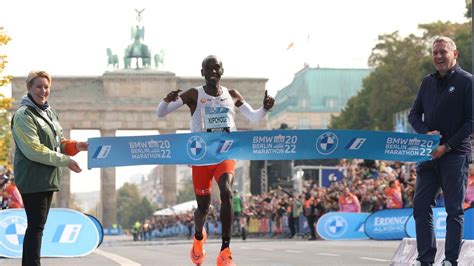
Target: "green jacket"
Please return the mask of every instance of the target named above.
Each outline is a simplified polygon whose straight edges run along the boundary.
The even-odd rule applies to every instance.
[[[21,101],[21,105],[14,115],[12,123],[12,132],[16,146],[14,160],[14,165],[15,181],[21,194],[50,191],[59,191],[60,185],[61,167],[67,167],[70,160],[69,156],[61,153],[61,142],[64,138],[61,126],[59,125],[57,113],[49,107],[44,111],[40,109],[25,95]]]

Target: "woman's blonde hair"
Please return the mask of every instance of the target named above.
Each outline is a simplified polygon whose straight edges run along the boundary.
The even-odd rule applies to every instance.
[[[26,80],[27,88],[29,88],[32,86],[34,78],[41,77],[48,79],[48,80],[51,84],[52,80],[51,75],[46,72],[47,71],[37,70],[33,70],[29,72],[29,73]]]

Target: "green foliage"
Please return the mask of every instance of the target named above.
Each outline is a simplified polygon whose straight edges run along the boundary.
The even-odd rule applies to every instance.
[[[118,223],[122,225],[124,229],[125,228],[132,228],[135,221],[143,221],[148,218],[153,214],[154,208],[146,198],[147,197],[140,197],[140,195],[137,186],[133,184],[126,183],[118,190],[117,203],[117,213]]]
[[[370,89],[364,88],[354,97],[349,100],[346,106],[342,111],[340,115],[336,117],[334,116],[331,117],[331,128],[338,129],[348,129],[346,128],[355,129],[361,129],[368,130],[372,129],[371,126],[371,122],[370,118],[368,114],[368,109],[366,103],[368,100],[370,93]]]
[[[468,18],[472,18],[472,0],[466,0],[466,10],[467,8],[465,15]]]
[[[368,88],[372,92],[369,97],[368,110],[374,129],[381,130],[393,130],[393,115],[397,112],[401,111],[410,107],[415,98],[418,87],[422,77],[421,68],[423,61],[428,60],[429,56],[421,39],[413,35],[401,39],[396,31],[395,33],[379,36],[379,42],[375,47],[369,60],[369,64],[376,68],[363,82],[364,88]]]
[[[420,83],[424,76],[435,71],[431,57],[431,45],[434,38],[441,35],[451,37],[456,43],[459,52],[458,63],[467,71],[472,70],[472,55],[471,22],[461,24],[440,21],[427,24],[422,24],[418,27],[424,31],[423,37],[418,37],[413,34],[403,38],[396,32],[379,36],[378,42],[372,51],[368,65],[374,68],[370,75],[363,80],[363,88],[358,94],[349,100],[339,117],[333,117],[329,128],[346,129],[393,130],[393,117],[395,113],[410,108],[415,98]]]
[[[458,60],[457,60],[461,67],[466,70],[471,72],[473,68],[472,64],[473,60],[472,47],[472,41],[471,34],[472,28],[471,23],[464,23],[457,29],[453,36],[455,42],[457,46],[457,49],[459,53]]]
[[[7,98],[2,94],[0,94],[0,165],[5,165],[9,168],[11,168],[10,152],[11,148],[11,142],[12,140],[10,126],[10,114],[7,110],[12,106],[13,98]],[[11,80],[13,76],[3,76],[2,73],[7,63],[7,56],[0,54],[0,87],[7,85]],[[11,39],[8,35],[6,35],[3,27],[0,27],[0,46],[7,44]]]

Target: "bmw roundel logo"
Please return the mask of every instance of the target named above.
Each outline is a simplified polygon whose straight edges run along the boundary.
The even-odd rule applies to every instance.
[[[327,155],[333,153],[336,149],[338,145],[338,138],[335,133],[329,132],[325,132],[318,137],[316,141],[316,148],[319,153],[323,155]]]
[[[202,159],[205,155],[207,150],[207,146],[203,138],[199,136],[193,136],[188,139],[187,144],[187,152],[189,157],[193,160],[198,160]]]
[[[347,230],[347,221],[343,218],[340,216],[336,215],[327,219],[324,225],[324,226],[326,233],[332,237],[338,237],[343,235]]]
[[[23,242],[27,225],[26,219],[21,217],[15,216],[10,216],[0,221],[0,225],[1,224],[5,226],[0,226],[0,243],[3,243],[3,247],[12,252],[21,252],[22,250]]]

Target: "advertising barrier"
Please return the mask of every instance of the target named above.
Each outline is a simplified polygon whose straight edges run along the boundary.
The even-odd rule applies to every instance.
[[[338,212],[331,212],[323,215],[318,221],[316,227],[317,232],[323,239],[330,240],[355,240],[368,239],[368,238],[364,231],[364,223],[370,213],[360,213]]]
[[[93,221],[89,216],[74,210],[58,208],[52,208],[49,213],[47,222],[45,226],[42,242],[41,257],[75,257],[88,255],[96,249],[100,243],[101,239],[97,220]],[[23,241],[27,225],[26,215],[24,209],[9,209],[0,211],[0,257],[21,258]]]
[[[434,229],[435,235],[437,239],[441,239],[445,238],[446,234],[446,220],[447,214],[444,207],[435,207],[437,208],[432,208],[433,212],[433,219]],[[474,208],[469,208],[465,210],[464,219],[464,239],[468,239],[473,240],[474,238]],[[413,238],[417,237],[416,236],[415,221],[413,215],[408,219],[406,226],[406,230],[408,237]]]
[[[464,239],[467,239],[474,240],[474,207],[473,209],[472,207],[465,210],[464,221],[465,221],[464,226]],[[474,251],[473,249],[473,253],[474,255]]]
[[[416,238],[415,224],[412,207],[402,209],[386,209],[377,211],[371,214],[365,213],[354,213],[332,212],[323,215],[319,220],[316,228],[319,235],[326,240],[359,239],[392,240],[400,240],[408,237],[411,238]],[[447,214],[444,207],[433,208],[434,228],[435,234],[437,239],[443,239],[446,235],[446,220]],[[465,209],[464,222],[464,239],[469,240],[474,240],[474,208]],[[360,235],[364,233],[364,237]]]
[[[386,209],[377,211],[373,213],[369,216],[365,222],[365,232],[370,238],[378,240],[391,240],[402,239],[407,236],[405,228],[405,224],[414,211],[410,208],[405,208],[403,209]]]
[[[437,239],[441,239],[445,238],[446,234],[446,220],[447,214],[444,207],[434,207],[436,208],[432,208],[433,214],[433,218],[434,232]],[[412,238],[416,238],[416,232],[415,221],[413,215],[408,219],[406,226],[406,232],[408,237]]]
[[[95,217],[93,215],[84,213],[85,215],[91,219],[96,227],[99,234],[99,242],[97,246],[98,247],[102,244],[105,233],[105,231],[102,225],[99,220]]]

